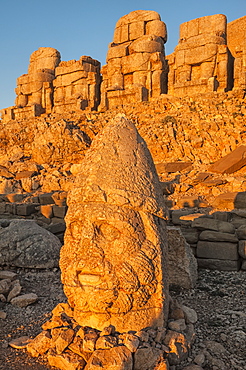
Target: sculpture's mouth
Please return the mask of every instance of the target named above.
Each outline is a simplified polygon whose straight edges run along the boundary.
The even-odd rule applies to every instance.
[[[81,285],[98,285],[102,282],[101,281],[102,276],[100,274],[84,273],[80,272],[78,275],[78,279]]]

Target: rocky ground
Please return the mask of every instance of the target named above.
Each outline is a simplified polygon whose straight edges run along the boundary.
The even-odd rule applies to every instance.
[[[169,370],[182,370],[190,363],[199,365],[206,370],[245,370],[246,358],[246,272],[225,272],[200,270],[196,288],[188,291],[179,288],[171,290],[171,295],[181,303],[195,309],[198,315],[198,321],[195,327],[196,333],[196,338],[187,361],[179,366],[173,367]],[[60,280],[60,273],[58,269],[41,271],[29,270],[17,270],[23,293],[36,293],[39,298],[37,302],[25,308],[19,308],[9,304],[1,303],[0,310],[7,312],[7,317],[0,320],[0,370],[40,370],[51,369],[47,363],[45,357],[32,358],[23,350],[12,349],[8,344],[12,339],[25,336],[35,337],[41,330],[41,325],[49,319],[51,311],[59,302],[65,301]]]

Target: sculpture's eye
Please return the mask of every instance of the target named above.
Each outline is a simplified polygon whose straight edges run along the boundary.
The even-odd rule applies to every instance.
[[[103,235],[104,238],[110,241],[112,241],[119,238],[121,233],[120,232],[118,229],[111,225],[107,223],[103,223],[102,225],[101,223],[99,230],[100,230],[100,234]]]

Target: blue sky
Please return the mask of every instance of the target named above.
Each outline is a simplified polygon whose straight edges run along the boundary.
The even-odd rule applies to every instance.
[[[0,61],[0,109],[14,105],[16,78],[27,72],[30,54],[40,47],[53,47],[59,50],[63,60],[78,59],[82,55],[88,55],[104,64],[108,46],[112,39],[115,24],[120,17],[134,10],[155,10],[161,15],[161,19],[166,23],[168,31],[168,41],[166,45],[166,54],[170,54],[177,44],[180,24],[195,18],[216,14],[225,14],[229,22],[246,15],[246,0],[125,0],[121,1],[111,0],[19,0],[0,0],[1,21],[0,26],[0,48],[1,52]]]

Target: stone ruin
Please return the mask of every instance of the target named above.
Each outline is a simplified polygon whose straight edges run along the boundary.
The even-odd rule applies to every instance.
[[[228,46],[232,55],[234,59],[234,71],[233,75],[234,83],[234,89],[241,89],[246,90],[246,16],[240,18],[229,23],[227,28]]]
[[[88,56],[82,56],[79,61],[71,60],[66,62],[61,60],[60,53],[55,49],[48,47],[41,47],[31,55],[28,73],[21,76],[17,79],[17,87],[15,90],[17,95],[14,107],[7,108],[2,111],[3,120],[7,119],[20,119],[39,116],[43,113],[65,113],[66,111],[73,112],[89,107],[91,109],[96,109],[99,103],[100,71],[100,63]]]
[[[17,96],[15,106],[1,110],[3,123],[13,119],[20,119],[38,116],[44,113],[61,113],[81,112],[81,110],[104,110],[123,105],[145,101],[155,100],[163,94],[175,95],[180,97],[203,93],[218,92],[225,92],[239,89],[246,91],[245,36],[245,16],[228,24],[225,15],[220,14],[198,18],[180,25],[180,40],[173,53],[165,57],[164,45],[167,40],[167,31],[165,23],[161,21],[160,15],[154,11],[136,10],[120,18],[116,25],[113,40],[108,49],[106,65],[100,70],[100,62],[84,55],[78,60],[60,61],[60,53],[54,48],[40,48],[31,55],[28,73],[18,78],[16,92]]]
[[[167,40],[167,32],[165,23],[161,21],[160,15],[154,11],[146,11],[141,10],[134,11],[120,18],[116,25],[114,33],[113,42],[110,44],[107,56],[107,63],[102,69],[101,102],[101,108],[110,108],[114,106],[133,102],[144,101],[157,97],[166,92],[167,64],[165,59],[164,44]]]
[[[195,19],[180,25],[180,38],[178,46],[175,49],[174,53],[168,56],[169,71],[168,82],[168,90],[169,94],[180,96],[185,96],[199,92],[203,93],[215,91],[222,92],[227,91],[229,86],[228,75],[229,51],[226,42],[226,16],[219,14]]]
[[[144,141],[138,133],[134,125],[123,116],[119,114],[96,138],[87,153],[78,173],[74,188],[70,191],[68,201],[69,208],[66,218],[67,226],[64,245],[61,250],[60,265],[65,292],[69,303],[61,303],[52,311],[53,317],[42,326],[43,331],[26,345],[28,353],[35,357],[47,353],[49,365],[64,369],[94,369],[98,368],[136,370],[168,370],[169,364],[176,364],[187,358],[189,348],[194,338],[191,310],[180,305],[169,297],[167,255],[167,238],[165,206],[156,171],[150,154]]]

